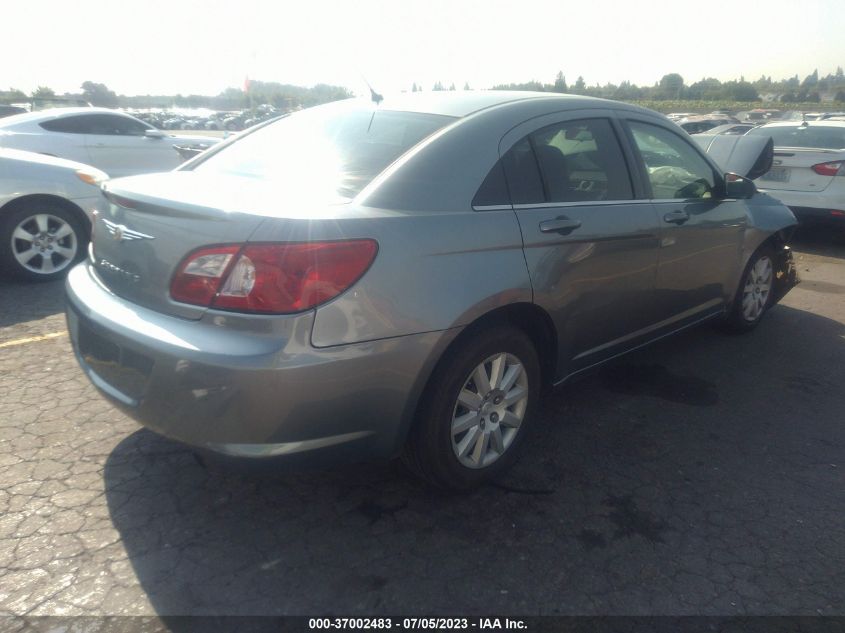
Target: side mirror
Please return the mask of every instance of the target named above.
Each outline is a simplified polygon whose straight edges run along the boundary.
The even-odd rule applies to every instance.
[[[167,136],[167,134],[161,130],[155,129],[146,129],[145,132],[145,136],[149,138],[161,139]]]
[[[726,198],[745,199],[751,198],[756,194],[757,190],[756,186],[752,180],[745,178],[733,173],[728,173],[724,175],[725,183],[725,188]]]

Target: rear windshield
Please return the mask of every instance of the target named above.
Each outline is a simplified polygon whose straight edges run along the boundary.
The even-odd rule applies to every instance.
[[[290,115],[248,135],[193,167],[198,172],[228,174],[278,182],[281,191],[323,199],[351,199],[389,165],[409,149],[439,129],[454,121],[452,117],[423,113],[380,110],[373,104],[362,103],[356,100],[335,103],[309,109]]]
[[[803,126],[799,125],[789,126],[758,127],[749,131],[747,135],[772,136],[775,147],[786,147],[832,149],[845,149],[845,127],[816,125],[810,126]]]

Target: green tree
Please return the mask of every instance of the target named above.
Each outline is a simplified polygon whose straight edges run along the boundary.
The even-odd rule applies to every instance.
[[[560,93],[564,93],[568,92],[568,89],[565,78],[561,70],[557,74],[554,84],[553,91]]]
[[[105,84],[84,81],[81,86],[83,99],[95,106],[110,107],[116,107],[119,102],[115,93],[107,88]]]
[[[670,73],[662,77],[659,83],[658,97],[666,99],[680,99],[684,88],[684,81],[682,76],[677,73]]]
[[[442,84],[440,81],[436,81],[432,89],[434,91],[443,91],[444,89]]]
[[[415,81],[412,86],[412,92],[418,92],[419,90],[418,86],[417,85]]]
[[[32,98],[41,99],[45,99],[54,98],[56,95],[54,91],[50,88],[45,86],[38,86],[36,90],[31,94]]]
[[[454,82],[452,82],[449,88],[449,91],[455,91],[456,89]]]
[[[464,91],[468,91],[471,90],[470,84],[467,82],[465,82],[463,89]]]
[[[7,91],[0,91],[0,101],[7,102],[16,102],[25,101],[27,98],[26,94],[22,91],[18,89],[10,87]]]
[[[845,103],[845,90],[838,90],[835,95],[834,99],[836,102],[840,102]]]
[[[586,85],[583,77],[579,76],[576,81],[572,88],[572,92],[575,94],[582,95],[586,93]]]
[[[801,88],[808,88],[816,86],[818,83],[819,78],[818,75],[818,70],[816,69],[812,74],[807,76],[801,84]]]

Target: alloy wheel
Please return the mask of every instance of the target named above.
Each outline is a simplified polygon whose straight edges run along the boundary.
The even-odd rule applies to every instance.
[[[513,443],[518,433],[527,409],[529,389],[527,373],[518,358],[509,353],[500,353],[489,357],[477,366],[466,379],[455,404],[451,426],[452,448],[461,465],[475,469],[487,467],[499,459]]]
[[[756,261],[747,274],[743,291],[742,302],[742,316],[748,322],[753,322],[760,318],[767,305],[772,288],[773,280],[773,267],[772,260],[767,256],[762,256]]]
[[[11,247],[14,258],[21,267],[33,273],[46,275],[58,272],[66,268],[74,261],[79,247],[76,233],[71,225],[65,220],[55,215],[44,213],[27,216],[12,230]]]

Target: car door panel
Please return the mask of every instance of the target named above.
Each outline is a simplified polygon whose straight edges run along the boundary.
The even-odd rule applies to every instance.
[[[548,115],[517,126],[502,139],[500,149],[514,207],[523,235],[524,251],[534,294],[534,302],[550,313],[558,334],[559,378],[606,358],[631,345],[649,327],[660,237],[658,221],[652,203],[636,199],[611,111],[593,110]],[[542,175],[543,193],[539,194],[530,163],[532,154]],[[596,158],[597,145],[605,161]],[[629,184],[621,183],[622,171]],[[571,201],[558,202],[562,198],[575,198]],[[534,148],[528,152],[526,142]]]
[[[632,118],[625,120],[626,133],[636,155],[652,203],[660,222],[660,245],[654,297],[655,320],[668,328],[676,328],[684,322],[699,319],[703,315],[721,312],[732,298],[747,222],[745,203],[740,200],[727,200],[722,194],[724,185],[716,168],[693,143],[677,132],[652,120]]]

